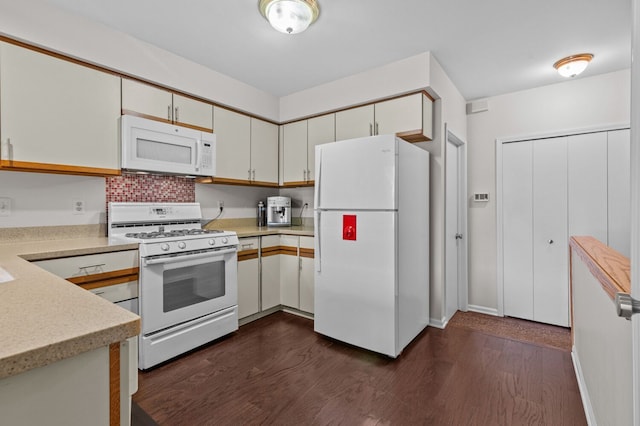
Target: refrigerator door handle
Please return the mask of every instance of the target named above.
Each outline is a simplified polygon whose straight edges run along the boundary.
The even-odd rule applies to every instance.
[[[322,207],[320,203],[321,180],[322,174],[322,148],[316,150],[316,169],[317,171],[315,183],[314,202],[314,206],[317,210]]]
[[[322,255],[321,246],[321,219],[321,212],[316,210],[315,231],[316,235],[315,236],[315,245],[316,245],[315,249],[314,260],[316,272],[321,272],[321,259]]]

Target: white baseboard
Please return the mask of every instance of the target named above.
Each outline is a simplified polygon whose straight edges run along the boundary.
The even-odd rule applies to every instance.
[[[472,304],[468,305],[468,310],[474,312],[490,315],[495,316],[500,316],[497,309],[495,308],[491,308],[475,305],[470,305]]]
[[[442,319],[438,319],[430,318],[429,325],[428,323],[429,326],[441,329],[445,329],[448,322],[448,319],[444,317],[440,318]]]
[[[571,354],[574,368],[578,384],[582,402],[588,426],[597,425],[596,421],[592,406],[590,400],[586,384],[582,371],[578,355],[575,346],[573,346]]]

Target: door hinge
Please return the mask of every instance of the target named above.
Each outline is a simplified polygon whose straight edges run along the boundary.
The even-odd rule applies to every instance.
[[[628,320],[630,320],[633,314],[640,313],[640,301],[633,298],[629,294],[625,293],[616,293],[614,302],[616,306],[616,311],[618,316],[625,318]]]

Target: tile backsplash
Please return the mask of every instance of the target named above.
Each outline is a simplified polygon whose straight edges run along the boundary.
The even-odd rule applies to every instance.
[[[195,202],[195,182],[193,179],[171,176],[141,175],[121,175],[123,176],[106,177],[106,203],[113,202]]]

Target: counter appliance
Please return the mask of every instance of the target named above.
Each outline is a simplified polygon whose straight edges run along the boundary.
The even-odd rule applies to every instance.
[[[290,197],[278,196],[267,197],[267,226],[291,226],[291,201]]]
[[[234,232],[201,229],[202,214],[199,203],[111,203],[109,205],[108,233],[111,241],[118,242],[139,242],[139,294],[138,303],[142,329],[139,338],[139,368],[144,370],[238,329],[237,286],[237,252],[238,238]]]
[[[429,153],[391,134],[336,142],[316,146],[315,161],[316,178],[314,198],[315,250],[315,308],[314,329],[318,333],[395,358],[429,323]]]

